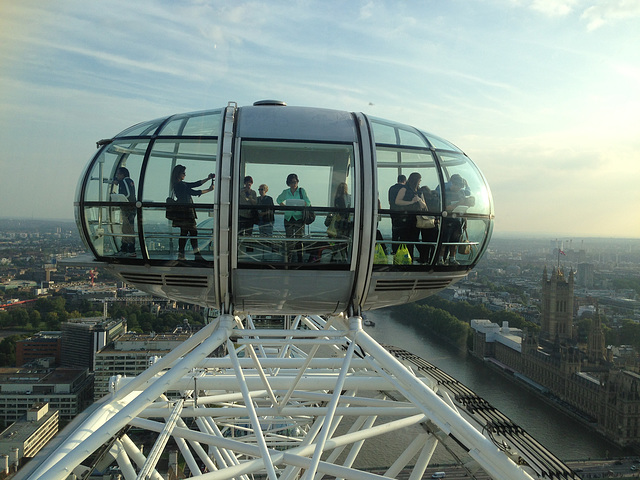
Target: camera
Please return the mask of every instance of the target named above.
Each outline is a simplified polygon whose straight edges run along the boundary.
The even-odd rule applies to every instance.
[[[211,179],[215,179],[215,173],[210,173],[209,176]]]

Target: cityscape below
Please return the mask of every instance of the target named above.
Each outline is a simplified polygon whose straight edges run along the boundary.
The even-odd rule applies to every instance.
[[[640,452],[640,241],[636,239],[596,238],[525,238],[509,235],[494,237],[483,259],[464,279],[440,293],[439,309],[454,304],[483,307],[489,312],[503,312],[501,325],[486,318],[468,319],[464,348],[499,374],[526,385],[557,408],[589,425],[594,431],[634,455]],[[15,469],[45,445],[64,426],[95,401],[109,392],[109,379],[114,375],[136,376],[144,371],[155,356],[162,356],[203,326],[209,313],[205,308],[168,301],[129,287],[106,271],[57,265],[61,259],[85,252],[74,223],[39,220],[0,219],[0,422],[5,429],[0,444],[0,455],[5,455],[6,470]],[[30,448],[26,447],[36,421],[40,438]]]

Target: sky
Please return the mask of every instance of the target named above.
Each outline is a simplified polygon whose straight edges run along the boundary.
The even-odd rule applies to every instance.
[[[495,204],[495,234],[552,235],[584,237],[640,237],[640,1],[636,0],[334,0],[312,1],[103,0],[95,3],[84,0],[24,0],[0,2],[0,217],[71,219],[77,182],[99,139],[108,138],[136,123],[177,113],[224,107],[231,100],[242,106],[263,99],[277,99],[295,105],[330,108],[364,113],[416,126],[453,142],[469,155],[489,181]]]

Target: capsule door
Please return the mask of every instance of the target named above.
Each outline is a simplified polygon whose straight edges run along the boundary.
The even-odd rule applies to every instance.
[[[357,179],[359,158],[358,145],[354,141],[353,119],[345,113],[339,119],[348,124],[335,139],[313,138],[313,133],[328,135],[322,124],[322,115],[309,117],[316,122],[301,134],[285,126],[294,121],[299,111],[288,107],[278,110],[252,109],[251,115],[271,114],[278,118],[269,133],[273,138],[254,138],[257,134],[242,125],[244,111],[239,116],[239,132],[247,135],[236,138],[234,162],[233,225],[236,240],[232,249],[232,282],[234,307],[238,310],[257,313],[268,312],[291,313],[307,312],[328,313],[344,311],[349,304],[353,288],[358,240],[355,234],[359,220],[356,211],[360,204]],[[284,127],[282,133],[276,130],[279,123]]]

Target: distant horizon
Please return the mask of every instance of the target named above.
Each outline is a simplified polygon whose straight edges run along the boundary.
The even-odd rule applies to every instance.
[[[562,241],[574,239],[592,239],[596,240],[600,239],[605,240],[610,239],[636,241],[640,241],[640,238],[634,237],[610,236],[597,236],[575,235],[555,233],[533,233],[508,231],[502,232],[493,231],[492,238],[518,238],[558,240]],[[29,221],[43,221],[76,223],[75,218],[51,218],[33,217],[29,218],[25,217],[0,216],[0,221],[6,220]]]

